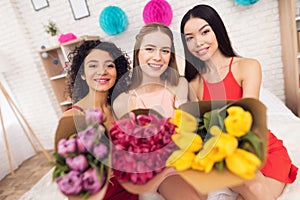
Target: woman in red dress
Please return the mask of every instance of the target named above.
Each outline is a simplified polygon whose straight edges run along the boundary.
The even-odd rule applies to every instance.
[[[262,75],[260,63],[256,59],[244,58],[236,55],[231,45],[226,29],[222,20],[216,11],[211,7],[207,5],[197,5],[186,13],[181,22],[181,34],[186,60],[185,76],[193,89],[199,100],[235,100],[246,97],[259,98]],[[237,199],[274,199],[280,196],[286,184],[294,182],[296,178],[298,168],[292,164],[286,149],[283,145],[281,140],[278,139],[268,130],[268,153],[266,163],[253,180],[247,181],[242,185],[230,189],[240,194]]]

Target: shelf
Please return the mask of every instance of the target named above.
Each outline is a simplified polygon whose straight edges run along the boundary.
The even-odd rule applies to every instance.
[[[68,75],[64,73],[64,74],[59,75],[51,77],[50,80],[55,80],[59,79],[64,78]]]
[[[65,66],[65,62],[68,61],[68,54],[74,50],[78,46],[85,41],[92,40],[98,40],[101,38],[98,36],[83,36],[76,39],[67,42],[43,49],[39,49],[39,54],[41,61],[43,65],[57,101],[57,103],[60,107],[63,113],[68,107],[72,105],[72,101],[71,99],[65,90],[66,88],[67,81],[66,79],[67,75],[64,70]]]
[[[68,100],[65,101],[60,103],[61,106],[70,105],[72,105],[72,102],[70,101],[66,101]]]
[[[77,44],[83,41],[94,40],[98,40],[101,38],[98,36],[84,36],[80,37],[76,39],[63,43],[61,43],[61,46],[66,46],[74,44],[78,45]]]

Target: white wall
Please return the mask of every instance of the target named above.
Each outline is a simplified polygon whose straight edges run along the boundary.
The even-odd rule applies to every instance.
[[[112,40],[131,55],[134,41],[134,35],[143,24],[142,13],[144,7],[148,1],[132,0],[128,1],[120,0],[87,0],[91,16],[75,21],[68,0],[48,0],[50,6],[37,12],[33,8],[30,0],[2,0],[0,4],[1,21],[0,26],[1,39],[0,52],[8,58],[9,65],[1,67],[0,71],[7,82],[22,112],[47,148],[52,148],[53,137],[56,124],[61,112],[50,86],[37,52],[42,44],[48,46],[51,37],[44,32],[43,25],[50,19],[56,23],[62,33],[73,32],[76,36],[87,35],[98,35],[107,40]],[[227,28],[234,47],[241,56],[255,58],[260,61],[263,69],[263,85],[284,101],[284,85],[282,65],[278,8],[277,0],[261,0],[257,3],[248,7],[239,6],[232,0],[191,0],[187,1],[177,0],[168,0],[173,9],[173,20],[170,26],[174,31],[175,37],[179,37],[179,26],[181,18],[186,11],[200,2],[208,4],[214,7],[222,17]],[[101,11],[108,5],[120,6],[128,16],[129,24],[126,31],[118,36],[108,37],[99,27],[98,19]],[[181,40],[176,40],[176,49],[180,58],[182,54]]]

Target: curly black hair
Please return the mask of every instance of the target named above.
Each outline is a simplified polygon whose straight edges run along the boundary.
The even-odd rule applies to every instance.
[[[108,52],[113,59],[116,66],[117,73],[117,77],[116,82],[121,81],[125,83],[118,83],[118,86],[114,85],[109,91],[108,96],[108,103],[111,104],[112,100],[112,94],[114,90],[114,97],[116,97],[121,93],[125,91],[127,83],[124,77],[121,79],[122,76],[127,76],[128,72],[130,69],[130,65],[129,56],[114,44],[109,42],[103,42],[99,40],[91,40],[89,41],[84,41],[80,46],[76,47],[73,51],[68,54],[68,59],[71,64],[67,79],[67,91],[68,95],[72,98],[73,103],[77,102],[87,95],[89,91],[89,88],[85,80],[82,80],[80,76],[84,74],[84,60],[89,53],[94,49],[102,50]],[[117,87],[121,85],[123,87]]]

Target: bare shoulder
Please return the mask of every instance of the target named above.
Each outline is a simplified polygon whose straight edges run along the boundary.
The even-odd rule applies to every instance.
[[[120,117],[124,115],[124,114],[128,112],[127,110],[128,102],[130,98],[130,93],[128,92],[124,92],[120,94],[113,102],[112,107],[113,111],[116,115],[116,117]]]
[[[245,70],[260,70],[261,68],[260,62],[258,60],[251,58],[237,58],[237,62],[239,67],[238,68],[244,71]]]
[[[179,81],[177,85],[172,87],[171,88],[172,92],[175,94],[177,95],[175,96],[179,96],[183,97],[187,95],[188,89],[189,85],[188,87],[188,82],[185,77],[179,77]]]

